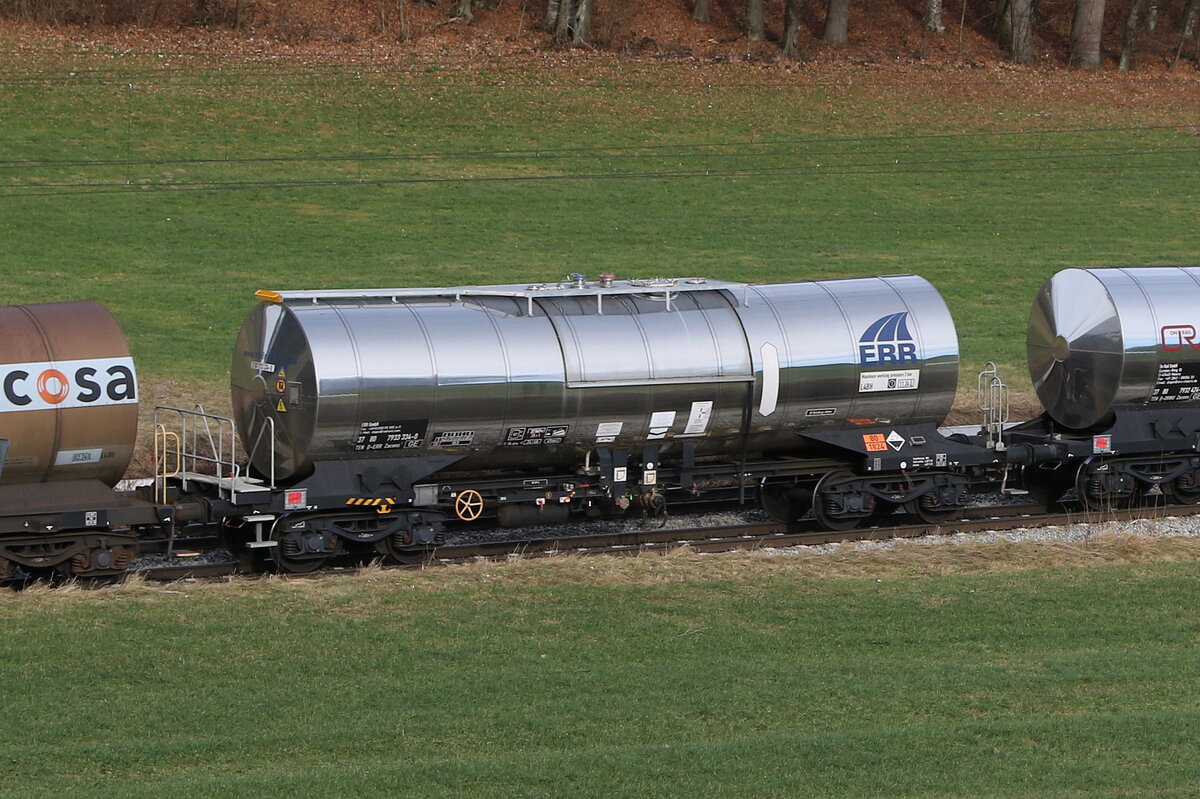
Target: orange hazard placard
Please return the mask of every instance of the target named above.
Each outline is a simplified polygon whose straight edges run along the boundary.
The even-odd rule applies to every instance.
[[[880,451],[884,451],[888,449],[886,438],[883,434],[862,434],[865,449],[870,452]]]

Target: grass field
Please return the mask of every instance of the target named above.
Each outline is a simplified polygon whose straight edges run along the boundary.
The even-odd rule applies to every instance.
[[[0,782],[8,796],[454,797],[1168,797],[1193,795],[1200,772],[1200,692],[1196,663],[1200,582],[1194,541],[1144,543],[1101,537],[1081,546],[1017,546],[796,558],[674,556],[550,561],[289,581],[0,595],[0,684],[6,687],[7,722],[0,730]]]
[[[963,66],[770,66],[570,60],[527,63],[233,61],[186,53],[141,54],[51,42],[31,50],[0,40],[0,269],[5,303],[98,298],[113,308],[133,343],[146,395],[179,404],[223,394],[232,340],[255,290],[541,281],[576,271],[770,281],[916,271],[941,287],[959,321],[963,385],[991,358],[1022,388],[1025,315],[1037,286],[1061,266],[1198,262],[1195,77],[1082,75]],[[0,795],[37,797],[603,796],[608,797],[1184,797],[1200,782],[1196,544],[1097,539],[1079,547],[1008,547],[822,559],[676,557],[499,564],[340,579],[0,593],[0,686],[7,714],[0,731]]]
[[[500,63],[486,70],[452,63],[234,63],[174,53],[163,57],[50,48],[33,52],[0,49],[0,128],[5,152],[0,168],[0,271],[10,303],[89,297],[107,302],[125,326],[148,384],[169,382],[181,392],[223,386],[233,337],[258,288],[442,285],[553,280],[574,271],[632,276],[699,274],[721,279],[766,281],[917,272],[938,284],[958,317],[966,385],[986,360],[997,360],[1017,387],[1025,387],[1023,334],[1029,301],[1044,278],[1067,265],[1196,262],[1197,123],[1195,84],[1184,78],[1038,74],[1022,82],[1004,71],[841,68],[818,71],[733,65],[695,66],[597,60],[546,64]]]

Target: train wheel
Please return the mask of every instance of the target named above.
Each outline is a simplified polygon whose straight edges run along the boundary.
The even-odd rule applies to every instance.
[[[484,506],[484,501],[479,491],[472,489],[467,489],[460,492],[456,498],[454,507],[457,517],[464,521],[474,521],[481,516]]]
[[[1172,491],[1178,503],[1191,505],[1200,504],[1200,482],[1195,472],[1187,472],[1174,480],[1172,484]]]
[[[305,574],[314,572],[321,568],[333,557],[342,551],[342,540],[331,533],[303,528],[299,529],[277,531],[276,538],[278,545],[272,549],[272,557],[279,571],[294,574]]]
[[[111,547],[103,546],[92,547],[82,551],[55,567],[64,576],[86,579],[102,579],[115,578],[123,576],[134,556],[134,548],[130,545],[119,545]]]
[[[1021,470],[1021,485],[1033,499],[1045,506],[1047,510],[1052,511],[1058,508],[1064,495],[1075,487],[1077,473],[1060,464],[1057,468],[1045,468],[1037,466],[1024,466]]]
[[[932,492],[905,504],[905,510],[924,523],[936,525],[953,517],[960,508],[954,506],[946,507],[941,504],[940,499],[936,492]]]
[[[1112,491],[1105,481],[1105,476],[1096,474],[1091,469],[1092,464],[1089,459],[1083,463],[1078,470],[1075,482],[1075,489],[1079,500],[1086,510],[1101,513],[1109,512],[1122,505],[1128,505],[1137,499],[1136,492],[1129,492],[1125,494],[1118,494]]]
[[[299,558],[286,554],[282,546],[274,548],[273,557],[279,571],[291,574],[308,574],[317,571],[328,561],[329,557],[309,557]]]
[[[764,509],[771,518],[780,521],[795,521],[800,519],[812,508],[813,500],[812,488],[792,483],[774,483],[764,482],[760,488],[760,501]]]
[[[383,554],[393,563],[404,566],[422,565],[430,561],[433,553],[433,548],[424,549],[414,548],[412,544],[405,543],[402,535],[393,535],[381,540],[377,546],[379,551]]]
[[[814,492],[813,509],[816,520],[823,529],[836,532],[850,530],[858,526],[873,513],[877,504],[874,497],[849,489],[843,488],[844,481],[856,479],[850,471],[840,470],[826,473],[818,483]]]

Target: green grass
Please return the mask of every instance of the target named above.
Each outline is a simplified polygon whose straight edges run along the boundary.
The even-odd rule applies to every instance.
[[[1040,797],[1189,795],[1200,776],[1200,694],[1194,671],[1200,575],[1194,562],[912,578],[882,571],[879,579],[813,578],[792,563],[667,561],[651,558],[635,563],[562,562],[322,582],[132,589],[110,595],[0,596],[5,642],[0,667],[10,719],[0,732],[0,780],[13,796],[321,796]]]
[[[1184,125],[1198,121],[1182,81],[1149,87],[1129,77],[1070,91],[1063,76],[1042,75],[1027,85],[969,71],[883,75],[864,69],[819,74],[728,65],[693,67],[601,61],[589,67],[504,64],[477,71],[451,64],[330,65],[222,63],[174,54],[163,58],[78,52],[10,53],[0,46],[0,140],[5,142],[0,174],[0,272],[10,303],[88,297],[108,303],[125,327],[146,379],[212,387],[222,385],[233,338],[258,289],[460,284],[554,279],[573,271],[634,276],[700,274],[721,279],[772,281],[916,271],[938,284],[959,320],[964,386],[986,360],[998,360],[1011,380],[1025,387],[1023,331],[1030,300],[1043,279],[1065,265],[1195,262],[1196,140]],[[1150,90],[1158,100],[1132,107],[1124,98]]]
[[[989,358],[1020,384],[1026,309],[1040,281],[1067,264],[1195,263],[1196,158],[1194,81],[1001,72],[778,68],[597,62],[585,67],[528,65],[228,63],[175,53],[147,56],[51,45],[30,52],[0,42],[0,273],[7,303],[99,298],[115,311],[132,342],[144,380],[198,393],[221,391],[233,338],[255,290],[551,280],[572,271],[772,281],[917,271],[941,287],[959,321],[965,385]],[[1195,660],[1200,579],[1193,552],[1185,563],[930,576],[924,565],[861,579],[815,576],[819,566],[763,562],[743,575],[733,560],[562,561],[342,580],[0,595],[0,682],[8,714],[0,730],[0,794],[19,796],[371,796],[992,797],[1189,796],[1195,793],[1200,725]]]

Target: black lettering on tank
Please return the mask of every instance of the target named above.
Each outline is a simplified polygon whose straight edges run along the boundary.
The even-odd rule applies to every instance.
[[[107,371],[108,375],[114,379],[109,382],[107,389],[108,396],[112,401],[132,400],[136,399],[136,381],[131,370],[125,366],[117,365],[110,367]]]
[[[75,382],[81,390],[77,398],[80,402],[93,402],[101,397],[102,393],[101,386],[93,379],[97,371],[91,367],[82,367],[75,372]]]

